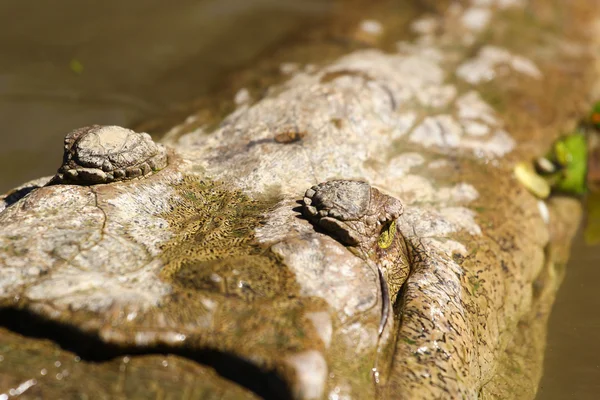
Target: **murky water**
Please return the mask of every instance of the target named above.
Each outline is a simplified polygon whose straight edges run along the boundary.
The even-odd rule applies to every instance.
[[[53,174],[61,161],[63,135],[73,128],[96,123],[130,126],[144,120],[176,113],[196,98],[211,93],[211,89],[224,83],[227,74],[262,57],[272,49],[312,25],[322,23],[332,11],[334,0],[179,0],[168,4],[160,0],[128,1],[113,0],[101,2],[63,0],[41,10],[40,2],[32,0],[0,0],[0,119],[2,126],[0,137],[0,193],[32,178]],[[538,399],[596,399],[600,390],[600,300],[596,288],[600,279],[600,248],[586,247],[580,234],[575,244],[571,260],[551,316],[544,375]]]
[[[561,286],[550,318],[545,361],[545,369],[538,396],[538,400],[581,399],[597,399],[600,395],[600,308],[600,296],[597,289],[600,281],[600,247],[589,247],[585,245],[581,231],[573,245],[570,259],[565,278]]]
[[[331,11],[333,1],[311,0],[181,0],[166,3],[162,0],[126,1],[113,0],[98,2],[82,0],[65,0],[54,2],[0,0],[0,119],[2,126],[0,137],[0,193],[27,180],[54,173],[62,160],[62,138],[73,128],[96,123],[130,126],[140,121],[177,111],[178,106],[208,93],[228,72],[243,65],[302,30],[323,21]]]

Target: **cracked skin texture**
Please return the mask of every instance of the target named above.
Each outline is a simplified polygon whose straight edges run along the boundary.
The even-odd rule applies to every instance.
[[[231,115],[210,136],[199,130],[171,139],[172,155],[168,168],[141,180],[88,187],[61,185],[36,189],[4,210],[0,216],[1,306],[22,316],[33,315],[76,330],[76,346],[97,339],[102,346],[115,345],[120,351],[171,352],[190,358],[204,348],[250,360],[260,376],[272,372],[289,387],[285,394],[298,398],[322,398],[332,394],[357,398],[524,398],[534,397],[539,379],[546,319],[557,285],[556,263],[566,262],[551,247],[566,248],[574,230],[578,205],[551,204],[551,226],[543,224],[534,198],[516,184],[510,174],[512,161],[540,154],[560,131],[568,128],[577,105],[585,101],[592,65],[585,54],[563,53],[564,44],[551,28],[562,33],[587,28],[598,7],[585,18],[570,1],[560,18],[552,20],[553,1],[533,1],[527,18],[494,14],[491,27],[470,46],[460,40],[465,32],[455,20],[441,25],[441,36],[430,41],[437,53],[386,54],[378,51],[356,52],[313,73],[295,76],[258,102]],[[411,273],[396,303],[397,341],[383,333],[381,342],[396,349],[378,387],[373,384],[371,369],[377,360],[379,312],[378,281],[365,261],[292,211],[306,188],[334,177],[361,178],[403,202],[404,212],[396,224],[410,246],[418,250],[411,262]],[[439,109],[422,105],[424,93],[451,82],[454,68],[488,42],[531,57],[544,75],[540,80],[497,69],[502,78],[476,88],[494,109],[496,121],[504,121],[517,146],[507,158],[489,159],[484,151],[490,144],[470,138],[469,147],[425,147],[408,139],[402,127],[411,111],[418,118],[443,112],[456,117],[452,100]],[[0,363],[1,373],[13,385],[38,375],[42,362],[23,365],[22,337],[2,335],[4,357],[22,363],[20,370]],[[300,134],[298,140],[273,141],[282,124],[292,121]],[[39,345],[44,367],[66,351]],[[115,366],[106,360],[94,372],[113,382]],[[193,216],[205,207],[224,219],[203,223]],[[139,363],[155,378],[156,365],[141,356]],[[140,369],[127,375],[128,384],[144,382]],[[196,242],[214,246],[219,258],[213,260]],[[590,39],[575,32],[569,39],[586,48]],[[267,274],[256,265],[273,267],[277,273]],[[215,245],[225,239],[235,251]],[[232,388],[235,383],[224,379],[217,384]],[[440,55],[448,58],[439,66],[434,60]],[[462,96],[467,89],[464,83],[456,86]],[[252,222],[246,225],[235,219],[240,216]],[[55,388],[40,381],[38,388]],[[73,381],[71,388],[86,390]],[[538,41],[542,24],[544,41]],[[519,41],[510,40],[517,30]],[[236,238],[237,224],[243,237]]]

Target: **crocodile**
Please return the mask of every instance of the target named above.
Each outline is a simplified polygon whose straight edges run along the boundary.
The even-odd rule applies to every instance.
[[[586,55],[557,46],[523,53],[540,45],[539,26],[529,20],[537,8],[551,9],[550,2],[541,2],[522,20],[501,9],[519,4],[482,2],[415,21],[417,40],[397,43],[393,51],[360,48],[320,66],[301,68],[259,98],[241,104],[217,125],[192,117],[154,144],[143,133],[112,127],[84,127],[66,135],[64,160],[55,174],[25,184],[0,198],[0,259],[1,381],[18,392],[43,397],[61,397],[66,389],[85,396],[100,393],[106,398],[163,396],[166,390],[176,396],[252,399],[259,398],[323,399],[534,398],[541,373],[546,322],[560,279],[557,266],[565,263],[581,207],[574,199],[553,198],[541,203],[511,176],[513,161],[538,153],[571,122],[575,105],[583,102],[591,81],[557,74],[575,68],[586,78],[592,67]],[[582,30],[592,23],[566,13],[554,25],[558,41],[568,20],[575,31],[571,39],[586,50],[592,46]],[[548,93],[572,93],[548,103]],[[515,28],[524,40],[514,44]],[[545,28],[545,43],[553,35]]]

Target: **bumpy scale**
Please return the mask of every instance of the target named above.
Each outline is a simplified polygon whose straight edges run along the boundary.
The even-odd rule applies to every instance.
[[[377,267],[381,284],[382,300],[382,317],[379,329],[381,334],[387,321],[390,304],[395,302],[397,295],[409,272],[409,264],[407,258],[407,247],[401,234],[396,231],[396,221],[403,211],[403,207],[400,201],[382,193],[365,182],[345,180],[334,180],[322,183],[307,190],[303,202],[303,213],[312,222],[352,249],[359,256],[369,262],[373,262]]]
[[[155,143],[147,133],[139,133],[117,126],[106,126],[94,125],[74,130],[65,136],[63,163],[49,184],[57,184],[61,183],[68,184],[91,185],[132,179],[146,176],[165,167],[167,163],[167,153],[165,147]]]

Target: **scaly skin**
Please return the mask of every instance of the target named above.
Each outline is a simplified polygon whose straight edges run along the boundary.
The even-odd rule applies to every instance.
[[[66,135],[64,143],[64,149],[63,164],[49,184],[68,184],[89,185],[115,182],[143,177],[162,169],[167,165],[167,154],[164,146],[153,142],[152,138],[146,133],[138,133],[122,127],[95,125],[76,129]]]
[[[391,309],[390,305],[395,303],[399,290],[408,277],[409,269],[407,247],[403,237],[397,229],[396,222],[404,210],[400,201],[373,188],[366,182],[346,180],[333,180],[322,183],[307,190],[303,202],[303,213],[308,219],[347,246],[356,254],[367,262],[375,265],[381,282],[382,312],[379,333],[383,332]]]

